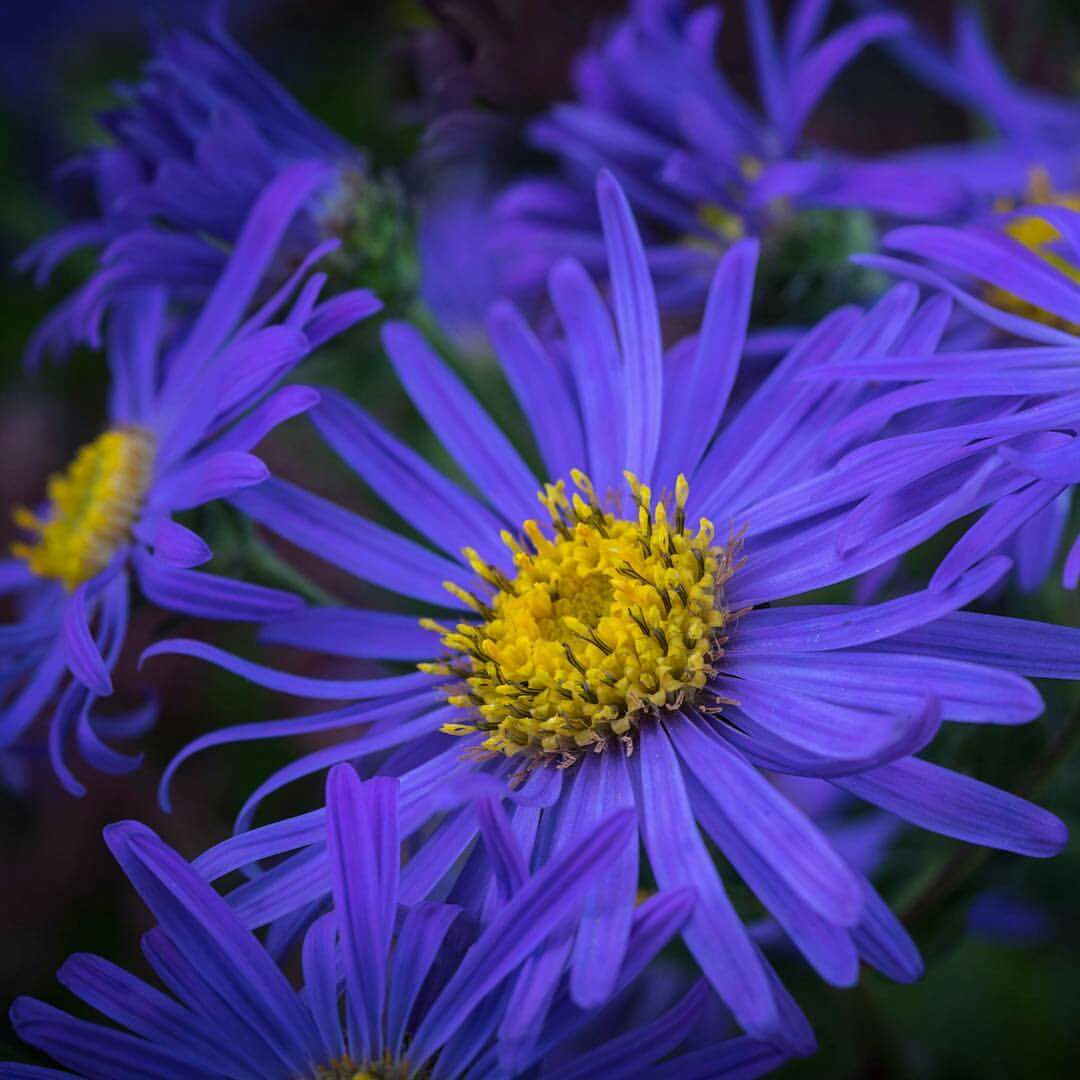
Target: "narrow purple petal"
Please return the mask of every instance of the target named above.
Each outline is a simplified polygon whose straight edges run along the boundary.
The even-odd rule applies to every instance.
[[[837,786],[918,826],[969,842],[1036,857],[1048,857],[1058,854],[1067,842],[1068,832],[1063,822],[1052,814],[1018,797],[971,778],[914,757],[855,776],[832,780]]]
[[[73,674],[90,690],[98,696],[108,696],[113,692],[109,671],[90,630],[87,603],[88,591],[94,579],[78,586],[71,595],[64,606],[61,632],[66,661]]]
[[[655,294],[639,232],[626,198],[612,174],[604,170],[597,181],[597,197],[608,256],[614,303],[625,372],[627,441],[625,467],[644,481],[651,480],[660,440],[663,383],[661,366],[662,358],[659,318]]]

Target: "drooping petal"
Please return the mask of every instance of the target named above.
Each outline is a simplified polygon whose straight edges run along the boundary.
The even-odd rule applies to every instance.
[[[691,722],[673,725],[672,739],[685,765],[724,812],[743,839],[805,903],[829,921],[841,926],[855,925],[862,912],[862,891],[858,878],[832,848],[819,829],[725,741],[707,734]]]
[[[919,759],[909,758],[860,775],[832,780],[834,784],[919,826],[965,841],[1036,857],[1048,857],[1059,853],[1066,843],[1068,834],[1064,823],[1054,815],[1018,797],[971,778]]]
[[[647,724],[641,727],[641,748],[637,758],[640,788],[639,799],[643,838],[654,875],[661,888],[687,888],[697,891],[698,903],[682,935],[707,977],[747,1031],[776,1034],[779,1018],[772,991],[758,955],[732,905],[701,839],[685,790],[680,765],[666,733],[659,725]]]

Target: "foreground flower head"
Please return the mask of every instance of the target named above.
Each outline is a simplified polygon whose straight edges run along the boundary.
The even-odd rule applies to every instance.
[[[761,112],[738,96],[715,61],[715,47],[723,16],[719,4],[692,7],[677,0],[638,0],[598,43],[579,57],[576,67],[577,101],[558,105],[532,126],[531,142],[558,157],[559,179],[528,179],[511,186],[500,202],[496,247],[512,253],[506,284],[513,293],[536,291],[554,260],[570,253],[594,272],[604,272],[603,240],[590,189],[599,168],[611,168],[639,215],[662,310],[685,308],[699,312],[719,255],[744,235],[763,237],[765,266],[781,286],[826,252],[832,259],[819,290],[844,270],[843,255],[872,245],[873,226],[856,211],[927,220],[958,213],[966,202],[962,186],[930,169],[860,159],[807,146],[803,126],[835,78],[864,46],[902,31],[905,21],[892,14],[872,14],[817,40],[829,4],[804,0],[794,6],[780,42],[765,0],[747,0],[745,7]],[[786,322],[798,319],[787,309]]]
[[[310,115],[228,35],[222,20],[224,5],[214,5],[204,30],[172,29],[158,36],[141,82],[127,90],[124,103],[101,118],[114,144],[91,151],[64,167],[65,176],[84,179],[96,203],[96,216],[67,226],[39,243],[21,259],[44,282],[57,264],[76,250],[87,247],[101,250],[101,266],[88,283],[55,308],[31,340],[28,356],[33,363],[45,352],[61,355],[77,342],[99,343],[102,311],[120,295],[148,284],[172,288],[174,300],[197,304],[210,292],[260,193],[284,168],[306,160],[324,165],[323,182],[309,191],[291,219],[266,273],[266,286],[278,285],[315,246],[333,240],[349,240],[358,223],[356,211],[367,182],[363,156]],[[338,263],[353,247],[347,242],[332,257]]]
[[[624,196],[609,174],[597,186],[610,263],[614,319],[580,264],[563,261],[552,273],[552,296],[565,336],[547,349],[508,303],[490,313],[491,340],[534,436],[549,481],[541,483],[507,437],[413,329],[400,323],[384,328],[386,350],[418,409],[481,497],[450,481],[345,399],[328,391],[311,417],[327,441],[398,515],[431,543],[427,547],[276,479],[235,497],[236,505],[282,537],[372,583],[432,607],[430,619],[335,608],[309,610],[268,625],[264,640],[349,657],[418,663],[420,671],[374,679],[328,680],[291,676],[192,641],[161,642],[146,652],[201,656],[280,692],[352,703],[327,713],[217,732],[192,744],[171,768],[205,746],[308,730],[367,729],[286,766],[252,794],[237,824],[246,829],[264,796],[335,761],[358,760],[400,778],[417,816],[442,818],[415,857],[434,878],[449,871],[477,829],[467,813],[441,815],[436,798],[473,777],[497,779],[540,867],[592,822],[632,805],[652,876],[661,888],[692,887],[699,901],[682,935],[702,970],[747,1032],[797,1051],[806,1047],[801,1020],[733,908],[702,835],[713,842],[819,973],[836,986],[855,982],[861,958],[898,980],[916,979],[922,967],[915,946],[872,887],[765,775],[766,771],[818,778],[917,825],[957,838],[1034,856],[1054,855],[1066,840],[1061,821],[1023,800],[917,757],[943,722],[1016,724],[1038,716],[1043,702],[1021,673],[1075,678],[1077,632],[958,612],[1003,576],[1008,559],[979,559],[946,587],[869,606],[781,605],[787,599],[881,566],[996,497],[996,488],[970,483],[966,454],[918,433],[903,455],[831,451],[830,428],[874,393],[810,376],[863,356],[932,355],[951,312],[939,296],[920,306],[912,286],[898,286],[869,311],[842,308],[811,331],[740,408],[725,411],[744,343],[756,252],[752,240],[735,245],[718,267],[700,334],[662,354],[656,305],[641,243]],[[588,902],[577,932],[560,941],[575,1002],[592,1007],[610,996],[625,953],[640,868],[636,842],[627,846]],[[231,863],[304,848],[275,873],[244,888],[277,918],[319,896],[321,855],[302,819],[238,837]],[[551,971],[533,974],[533,992],[542,994]]]
[[[269,471],[251,451],[274,426],[312,407],[319,395],[305,386],[276,387],[309,351],[380,307],[372,293],[358,290],[319,302],[325,275],[307,276],[312,259],[304,259],[290,281],[260,309],[248,314],[281,241],[297,212],[326,177],[319,163],[303,163],[284,170],[256,200],[229,259],[195,321],[177,339],[167,318],[167,292],[152,286],[130,293],[115,309],[109,321],[107,351],[111,379],[108,429],[78,452],[68,468],[50,480],[42,507],[16,510],[15,521],[24,534],[0,566],[0,588],[19,614],[0,639],[6,675],[0,697],[0,753],[7,754],[34,737],[31,726],[42,713],[49,716],[48,748],[53,767],[69,791],[83,791],[65,761],[72,739],[87,762],[108,772],[127,771],[140,759],[116,752],[108,740],[136,733],[154,718],[150,704],[125,715],[95,716],[95,701],[112,693],[112,672],[124,643],[134,582],[143,598],[161,608],[207,618],[263,620],[294,609],[300,602],[287,593],[192,570],[213,557],[208,545],[173,516],[263,481]]]
[[[759,1076],[784,1059],[774,1048],[744,1038],[722,1042],[714,1036],[679,1052],[703,1015],[710,995],[700,982],[663,1014],[636,1028],[623,1027],[614,1011],[603,1016],[605,1033],[597,1040],[591,1015],[574,1007],[563,993],[546,1002],[523,1002],[504,992],[513,973],[543,958],[548,941],[614,860],[633,827],[626,811],[596,825],[531,878],[503,813],[490,806],[482,811],[489,861],[497,868],[498,888],[488,898],[488,919],[479,925],[460,904],[427,902],[401,908],[397,782],[386,777],[363,783],[349,766],[339,766],[329,774],[323,839],[332,868],[331,907],[308,926],[302,946],[303,989],[294,989],[273,956],[194,869],[145,826],[127,821],[106,829],[108,847],[160,924],[144,938],[144,953],[169,995],[94,955],[73,955],[58,973],[63,985],[119,1027],[81,1020],[34,999],[20,998],[11,1008],[15,1031],[80,1077],[105,1080],[128,1075],[169,1080],[232,1077],[242,1080],[337,1080],[522,1075],[614,1078],[660,1066],[687,1077]],[[690,910],[685,894],[648,900],[635,913],[618,989],[630,987]],[[539,1014],[539,1040],[525,1059],[509,1060],[503,1034],[517,1011],[531,1005]],[[30,1066],[0,1065],[5,1080],[73,1075]]]

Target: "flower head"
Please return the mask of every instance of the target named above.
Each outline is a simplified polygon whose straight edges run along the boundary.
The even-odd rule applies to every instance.
[[[577,101],[557,105],[531,127],[531,142],[559,159],[559,179],[528,179],[509,187],[496,211],[495,250],[509,252],[506,288],[524,294],[534,292],[557,257],[572,253],[598,274],[604,271],[603,242],[591,195],[592,180],[600,168],[611,168],[638,213],[662,309],[700,309],[719,256],[742,236],[761,237],[765,272],[787,286],[794,275],[809,273],[811,259],[830,259],[814,289],[815,297],[845,269],[844,256],[873,242],[870,214],[933,219],[961,211],[965,197],[959,184],[926,168],[859,159],[809,146],[802,135],[806,121],[845,65],[866,45],[902,31],[905,21],[891,14],[875,14],[849,23],[822,40],[816,41],[827,6],[817,2],[796,3],[780,43],[765,0],[748,0],[745,6],[761,111],[735,93],[713,55],[721,24],[721,7],[709,3],[693,9],[677,0],[641,0],[576,62]],[[788,303],[787,322],[799,318]]]
[[[98,956],[71,956],[58,975],[67,988],[120,1027],[81,1020],[34,999],[19,998],[11,1008],[12,1023],[20,1035],[80,1077],[139,1075],[168,1080],[228,1076],[266,1080],[406,1080],[433,1075],[517,1076],[559,1062],[557,1075],[610,1077],[625,1069],[627,1052],[644,1072],[658,1063],[694,1075],[707,1062],[710,1076],[757,1077],[783,1060],[782,1052],[745,1038],[685,1046],[710,997],[700,982],[666,1012],[640,1028],[623,1030],[616,1013],[606,1014],[606,1034],[599,1038],[585,1026],[596,1017],[573,1007],[564,995],[532,1007],[537,1036],[524,1053],[505,1037],[525,1003],[504,991],[533,962],[626,843],[632,828],[626,811],[599,824],[531,878],[505,816],[491,807],[481,810],[488,849],[477,852],[499,872],[500,887],[482,924],[460,904],[427,901],[405,906],[405,883],[398,866],[400,841],[398,782],[387,777],[361,782],[352,767],[338,766],[327,780],[327,813],[320,830],[332,866],[330,910],[309,921],[302,947],[303,989],[295,990],[272,954],[198,872],[143,825],[124,821],[105,830],[109,848],[160,924],[144,938],[144,952],[170,994],[163,993]],[[619,989],[632,985],[690,908],[686,895],[656,896],[636,912]],[[0,1075],[13,1078],[42,1073],[0,1064]]]
[[[1040,714],[1042,701],[1021,673],[1074,677],[1077,632],[958,612],[1002,577],[1008,560],[980,557],[946,586],[873,605],[784,604],[786,600],[879,566],[997,497],[967,453],[916,430],[902,455],[833,439],[837,422],[878,394],[816,376],[860,358],[887,364],[892,353],[932,356],[951,313],[948,304],[901,284],[869,311],[842,308],[809,333],[740,407],[726,409],[745,338],[756,251],[753,240],[737,244],[719,263],[700,333],[664,353],[647,261],[625,198],[607,174],[597,186],[609,257],[614,318],[579,263],[561,262],[552,273],[552,299],[565,335],[546,348],[510,304],[496,305],[488,321],[493,346],[532,430],[548,482],[540,483],[513,443],[413,329],[386,326],[383,340],[406,390],[480,497],[449,480],[344,398],[328,392],[310,416],[325,438],[395,512],[431,542],[426,547],[276,479],[236,497],[237,504],[275,533],[374,584],[423,602],[433,619],[333,608],[308,610],[267,625],[265,640],[342,655],[419,663],[419,672],[366,680],[300,679],[191,641],[161,642],[147,652],[199,655],[280,692],[353,702],[323,715],[215,733],[191,745],[170,769],[204,746],[314,727],[330,731],[371,718],[366,732],[293,763],[259,786],[237,822],[245,829],[264,795],[333,761],[362,759],[399,777],[419,817],[437,794],[480,775],[498,780],[521,828],[535,829],[534,864],[542,864],[608,812],[633,805],[651,874],[661,888],[692,887],[699,899],[682,935],[706,976],[749,1034],[805,1050],[803,1023],[734,910],[702,836],[713,842],[818,972],[836,986],[855,982],[861,958],[897,979],[914,979],[922,969],[914,944],[867,881],[767,776],[771,772],[818,778],[927,829],[1016,852],[1046,857],[1065,843],[1062,822],[1027,802],[917,757],[943,722],[1020,724]],[[591,1007],[610,996],[625,951],[640,866],[634,844],[592,893],[576,932],[563,941],[574,1001]],[[421,849],[426,872],[448,871],[475,830],[473,822],[448,814]],[[249,890],[281,915],[291,904],[283,881],[309,880],[320,853],[310,846],[276,879],[254,881]],[[236,858],[296,849],[296,823],[257,830],[236,841]],[[536,519],[536,491],[549,519]],[[551,985],[534,973],[533,993]]]
[[[1080,109],[1075,100],[1021,84],[1005,69],[984,32],[977,9],[961,4],[956,9],[952,46],[947,52],[913,26],[882,41],[883,46],[927,86],[966,110],[984,135],[988,127],[992,136],[957,145],[927,148],[900,155],[899,160],[931,167],[961,183],[972,196],[972,212],[979,213],[1001,199],[1023,199],[1033,170],[1045,172],[1055,184],[1072,190],[1080,179],[1080,154],[1076,151],[1080,131]],[[870,13],[883,14],[891,7],[883,0],[853,0],[856,6]]]
[[[484,618],[481,622],[458,623],[452,630],[434,625],[454,660],[421,668],[438,674],[464,678],[464,693],[450,700],[476,716],[476,726],[453,724],[444,729],[458,735],[473,729],[486,733],[483,748],[513,756],[526,752],[569,759],[613,738],[631,738],[640,718],[662,708],[674,708],[706,686],[727,622],[722,589],[734,570],[734,544],[716,546],[712,524],[703,518],[695,534],[687,530],[685,509],[689,486],[681,474],[676,484],[674,515],[669,522],[663,501],[652,507],[652,492],[628,473],[634,505],[629,519],[604,510],[592,481],[575,469],[572,478],[579,491],[568,499],[563,481],[550,485],[540,498],[551,516],[551,540],[534,519],[524,522],[525,544],[506,532],[502,538],[515,557],[512,578],[469,549],[465,552],[478,577],[495,591],[486,601],[451,583],[452,591]]]
[[[1080,212],[1072,206],[1072,197],[1055,194],[1045,177],[1039,179],[1038,205],[996,212],[983,222],[960,227],[911,226],[888,233],[882,243],[895,254],[863,256],[859,260],[877,269],[938,288],[955,298],[960,310],[949,326],[950,349],[930,365],[914,357],[884,365],[854,364],[836,369],[831,376],[897,386],[870,406],[854,410],[841,424],[840,438],[864,437],[901,417],[910,431],[929,426],[939,446],[949,442],[982,470],[980,482],[996,489],[999,498],[960,539],[936,571],[932,585],[947,585],[979,558],[1001,549],[1015,560],[1017,582],[1024,591],[1035,591],[1051,574],[1068,523],[1073,487],[1078,478],[1074,433],[1080,420],[1076,370],[1080,335]],[[1068,588],[1080,581],[1080,541],[1075,541],[1065,561],[1064,579]],[[988,342],[1001,347],[971,350],[970,345]],[[956,423],[940,412],[944,401]],[[903,440],[882,443],[895,450]]]
[[[125,91],[125,102],[101,117],[114,145],[92,150],[64,168],[66,176],[86,181],[93,193],[98,215],[63,228],[23,255],[22,266],[35,268],[40,282],[72,251],[88,247],[101,250],[100,266],[93,278],[54,310],[31,339],[28,358],[33,362],[45,352],[61,354],[76,342],[100,343],[102,314],[119,296],[149,284],[170,288],[173,301],[190,310],[209,295],[261,192],[284,169],[301,162],[318,163],[324,173],[292,215],[263,277],[266,290],[283,283],[299,263],[318,245],[339,240],[323,252],[336,267],[357,254],[357,232],[369,226],[369,197],[378,194],[367,175],[364,157],[310,115],[229,36],[220,17],[224,6],[215,6],[204,30],[172,29],[158,36],[141,82]]]
[[[144,726],[153,716],[145,706],[129,716],[95,717],[94,701],[112,693],[112,673],[125,638],[132,585],[155,606],[203,617],[262,620],[292,610],[300,602],[290,594],[192,570],[213,558],[208,544],[173,516],[266,480],[268,469],[251,451],[265,434],[285,420],[312,407],[319,395],[305,386],[276,387],[311,349],[380,307],[372,293],[358,290],[319,302],[322,278],[312,277],[293,300],[313,261],[306,258],[283,288],[257,311],[248,312],[275,255],[275,248],[297,212],[326,176],[320,165],[303,163],[285,169],[256,200],[230,257],[197,317],[177,338],[166,316],[167,294],[159,287],[144,287],[125,296],[109,317],[107,354],[111,377],[108,428],[78,452],[68,468],[50,479],[42,507],[16,510],[15,521],[24,534],[3,566],[2,588],[19,613],[0,643],[8,673],[0,698],[0,753],[9,754],[26,741],[28,729],[41,713],[51,714],[48,743],[54,768],[70,791],[83,790],[66,764],[67,743],[74,737],[83,756],[97,768],[116,772],[134,767],[139,760],[113,750],[104,739]]]

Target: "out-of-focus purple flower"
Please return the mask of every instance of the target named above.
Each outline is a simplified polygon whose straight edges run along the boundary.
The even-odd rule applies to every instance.
[[[960,212],[967,202],[962,185],[932,169],[853,157],[809,145],[803,136],[806,121],[846,64],[867,45],[901,32],[905,20],[891,14],[871,14],[819,39],[828,4],[815,0],[798,0],[779,40],[765,0],[746,0],[746,13],[761,110],[739,97],[715,61],[715,45],[723,16],[716,3],[693,8],[679,0],[634,0],[630,13],[578,58],[575,73],[577,100],[557,105],[531,126],[532,145],[557,157],[561,175],[526,179],[511,186],[498,204],[495,248],[515,253],[504,287],[513,295],[534,295],[557,257],[572,255],[593,271],[604,270],[603,240],[590,189],[600,167],[613,171],[638,214],[662,310],[700,310],[718,257],[742,236],[762,237],[764,265],[783,258],[786,242],[810,229],[815,237],[803,245],[813,251],[836,244],[836,222],[859,212],[929,221]],[[850,247],[832,261],[841,268]]]
[[[0,631],[4,673],[0,697],[0,753],[9,754],[35,736],[31,725],[43,714],[48,716],[48,749],[55,773],[73,794],[84,790],[65,760],[73,741],[84,760],[105,772],[128,772],[141,760],[114,750],[108,741],[137,734],[154,720],[152,703],[123,716],[96,716],[95,703],[112,692],[112,672],[124,643],[134,585],[145,599],[164,609],[215,619],[262,620],[293,610],[301,602],[293,595],[192,569],[211,560],[211,548],[173,516],[265,481],[269,471],[251,451],[278,424],[313,407],[319,394],[303,386],[276,387],[307,353],[381,306],[372,293],[359,289],[319,302],[326,274],[309,274],[312,265],[334,248],[330,241],[313,249],[279,290],[254,312],[252,308],[295,217],[327,180],[327,167],[314,160],[286,168],[257,198],[212,289],[195,319],[177,336],[167,314],[167,293],[160,287],[133,288],[115,301],[106,327],[110,377],[108,430],[80,450],[65,473],[52,477],[43,506],[15,513],[26,537],[0,565],[0,589],[19,615]]]
[[[1033,169],[1044,172],[1059,188],[1074,192],[1080,184],[1080,102],[1019,84],[1004,69],[983,32],[978,13],[969,5],[957,5],[953,50],[947,54],[913,26],[883,42],[883,46],[925,83],[968,111],[993,131],[990,139],[902,154],[901,160],[924,165],[954,178],[973,194],[976,207],[987,208],[998,199],[1024,199],[1028,194]],[[891,7],[882,0],[852,0],[856,7],[880,16]]]
[[[966,914],[967,933],[997,941],[1007,941],[1019,944],[1032,944],[1046,941],[1052,930],[1052,921],[1047,911],[1035,902],[1027,900],[1010,890],[1003,888],[992,888],[981,893],[972,902]]]
[[[805,335],[740,408],[727,406],[743,352],[758,246],[752,239],[734,244],[716,270],[700,332],[663,354],[656,300],[642,244],[625,197],[609,173],[597,185],[612,288],[610,309],[580,263],[565,259],[551,273],[552,299],[564,333],[547,346],[508,302],[495,306],[488,321],[494,350],[532,431],[545,472],[538,478],[502,431],[413,328],[400,323],[384,327],[383,343],[409,396],[480,496],[452,482],[343,397],[327,392],[311,417],[328,443],[427,544],[415,542],[292,485],[272,480],[233,501],[274,533],[361,578],[426,605],[431,619],[338,608],[312,609],[267,625],[265,641],[342,656],[418,664],[419,670],[372,679],[321,680],[294,676],[192,641],[160,641],[146,652],[202,657],[261,685],[296,696],[353,702],[330,713],[216,732],[191,744],[166,773],[204,747],[307,729],[344,730],[377,701],[380,722],[284,767],[252,793],[236,824],[245,831],[265,795],[339,760],[361,760],[401,779],[420,805],[480,775],[497,778],[540,866],[590,823],[621,807],[634,807],[650,871],[661,888],[692,887],[699,901],[682,937],[745,1031],[800,1053],[808,1047],[805,1023],[735,913],[701,833],[710,838],[823,978],[841,987],[857,980],[861,958],[898,980],[917,979],[922,963],[911,939],[864,877],[762,772],[815,777],[905,820],[949,836],[1034,856],[1054,855],[1066,840],[1060,820],[1023,800],[917,757],[943,722],[1018,724],[1038,716],[1043,702],[1024,674],[1075,678],[1080,631],[960,612],[1001,578],[1007,559],[983,558],[941,587],[874,605],[789,604],[784,601],[871,570],[1001,497],[1008,473],[985,485],[979,451],[936,446],[932,432],[914,432],[903,455],[856,445],[832,453],[830,430],[876,392],[814,376],[863,357],[933,356],[951,313],[949,301],[900,284],[868,311],[845,306]],[[559,948],[571,964],[570,993],[580,1005],[596,1005],[610,994],[626,945],[639,872],[637,843],[628,847]],[[413,861],[436,873],[451,868],[477,829],[471,817],[444,815]],[[256,829],[235,840],[238,859],[294,849],[293,824]],[[281,881],[312,881],[321,853],[311,846],[281,865]],[[537,490],[551,520],[535,521]],[[542,993],[545,974],[535,972],[531,992]]]
[[[124,90],[125,103],[100,117],[114,144],[89,152],[65,165],[62,173],[82,180],[92,191],[96,215],[58,230],[26,253],[19,262],[44,282],[57,264],[81,247],[101,250],[100,267],[89,282],[56,307],[32,338],[27,354],[31,364],[47,353],[62,355],[76,342],[100,343],[100,318],[107,306],[135,288],[165,286],[173,299],[197,307],[214,286],[259,194],[283,168],[301,161],[319,161],[324,167],[323,183],[311,190],[278,244],[265,278],[269,287],[282,283],[314,246],[331,238],[347,238],[354,224],[354,206],[366,178],[364,157],[309,114],[226,33],[219,4],[213,8],[204,32],[173,28],[157,37],[141,82]]]
[[[500,285],[496,266],[484,241],[489,226],[494,170],[485,148],[481,148],[479,160],[429,166],[430,182],[421,208],[417,230],[418,257],[420,272],[420,295],[442,330],[465,355],[473,356],[485,351],[484,319],[489,306],[498,298]]]
[[[327,855],[331,909],[311,920],[302,944],[303,989],[296,990],[274,956],[198,872],[145,826],[130,821],[109,826],[105,835],[110,850],[159,924],[143,938],[143,949],[167,994],[97,956],[76,953],[60,969],[59,980],[112,1024],[78,1019],[37,999],[19,998],[11,1008],[11,1022],[20,1036],[72,1072],[0,1063],[0,1077],[11,1080],[64,1076],[86,1078],[138,1076],[172,1080],[219,1077],[257,1077],[261,1080],[382,1078],[554,1076],[603,1080],[660,1067],[682,1075],[753,1080],[785,1060],[781,1051],[750,1039],[711,1037],[706,1045],[680,1051],[710,1004],[708,987],[700,981],[667,1011],[631,1028],[614,1011],[589,1030],[594,1015],[574,1007],[565,996],[537,998],[513,992],[514,981],[544,964],[565,922],[617,857],[632,831],[632,815],[624,810],[598,823],[532,876],[504,814],[492,804],[477,809],[487,844],[475,853],[491,870],[498,887],[487,891],[475,874],[460,881],[447,902],[408,902],[414,876],[398,862],[410,812],[392,778],[361,781],[352,767],[340,765],[327,778],[327,811],[315,827]],[[657,896],[636,910],[618,989],[630,988],[690,910],[689,895]],[[517,1031],[524,1019],[537,1027],[537,1039],[524,1049]]]

